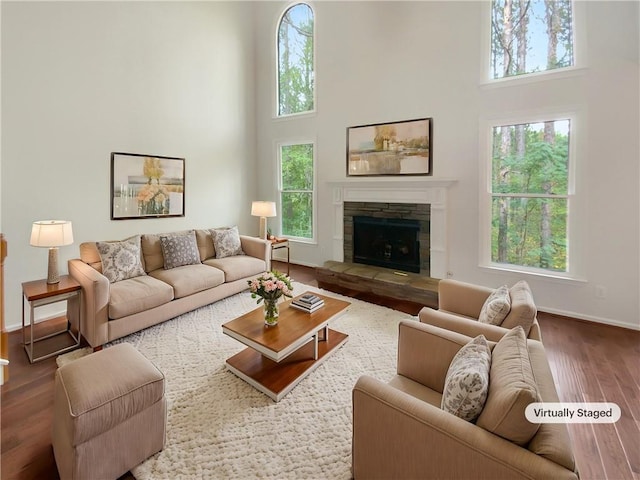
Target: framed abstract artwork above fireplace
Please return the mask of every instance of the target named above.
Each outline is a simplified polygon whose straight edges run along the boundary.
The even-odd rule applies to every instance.
[[[375,176],[432,175],[432,118],[427,118],[413,120],[357,126],[347,128],[347,176]]]

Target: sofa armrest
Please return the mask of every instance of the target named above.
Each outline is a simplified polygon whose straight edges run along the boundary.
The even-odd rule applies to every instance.
[[[271,245],[269,241],[257,237],[253,237],[244,235],[240,235],[241,245],[242,249],[246,255],[252,256],[266,262],[266,269],[268,272],[271,268]]]
[[[82,304],[80,321],[81,323],[81,332],[91,347],[98,347],[108,342],[108,310],[110,294],[110,284],[107,278],[92,267],[79,259],[72,259],[68,261],[68,269],[69,273],[82,287]]]
[[[474,319],[459,316],[446,311],[436,310],[429,307],[425,307],[420,310],[418,315],[420,322],[460,333],[469,337],[473,338],[481,334],[485,336],[487,340],[494,342],[498,342],[509,329],[501,326],[481,323]],[[542,342],[542,338],[539,324],[536,318],[528,334],[528,338]]]
[[[356,480],[374,478],[459,478],[490,479],[517,479],[548,478],[578,480],[575,473],[487,431],[371,377],[363,376],[357,382],[352,392],[353,412],[352,474]]]
[[[474,339],[478,335],[484,335],[488,341],[498,342],[509,330],[500,326],[481,323],[474,319],[470,319],[447,312],[433,309],[425,306],[418,314],[420,322],[460,333]]]
[[[441,279],[438,285],[439,305],[439,309],[455,313],[474,318],[478,318],[485,301],[494,290],[490,288],[478,285],[472,284],[450,279]]]
[[[445,379],[450,363],[455,355],[471,338],[456,332],[451,331],[414,321],[402,321],[399,325],[398,348],[397,373],[442,394]]]

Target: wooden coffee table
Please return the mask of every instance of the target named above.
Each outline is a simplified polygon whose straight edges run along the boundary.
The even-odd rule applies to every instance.
[[[222,325],[223,332],[249,347],[226,360],[226,365],[229,370],[277,402],[281,399],[334,352],[348,340],[348,335],[328,328],[329,322],[343,313],[351,303],[317,294],[324,300],[325,306],[310,314],[291,307],[291,300],[279,304],[280,311],[278,325],[269,327],[264,324],[264,310],[262,306],[244,315]]]

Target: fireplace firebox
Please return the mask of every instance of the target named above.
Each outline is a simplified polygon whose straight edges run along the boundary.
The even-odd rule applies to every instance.
[[[365,216],[353,216],[353,262],[390,268],[408,272],[420,273],[420,221],[410,219],[388,218],[381,218]]]

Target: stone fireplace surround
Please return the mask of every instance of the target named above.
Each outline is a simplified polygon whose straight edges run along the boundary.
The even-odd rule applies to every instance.
[[[430,254],[429,244],[430,216],[430,204],[374,202],[343,202],[343,216],[344,220],[343,231],[343,250],[344,261],[350,263],[354,261],[354,250],[355,234],[354,217],[358,216],[378,218],[386,218],[418,221],[419,241],[420,273],[430,277],[430,268],[429,264]],[[408,271],[413,270],[405,270],[400,266],[389,266],[386,268]]]
[[[447,214],[447,197],[448,189],[456,180],[444,179],[434,179],[430,177],[417,180],[406,181],[394,180],[366,180],[338,182],[331,182],[333,211],[333,253],[332,260],[344,262],[344,202],[371,202],[425,204],[430,204],[430,276],[434,278],[446,278],[448,269]]]

